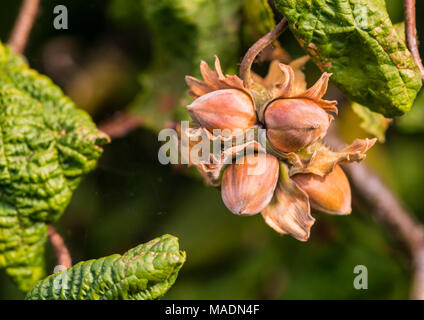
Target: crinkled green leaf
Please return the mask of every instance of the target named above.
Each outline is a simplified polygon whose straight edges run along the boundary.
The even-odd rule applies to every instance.
[[[360,126],[363,130],[377,138],[381,142],[385,142],[385,133],[389,125],[391,120],[378,113],[374,112],[363,106],[357,103],[353,102],[352,105],[352,109],[357,115],[360,119]]]
[[[50,276],[38,282],[27,295],[26,299],[39,300],[115,300],[119,299],[140,300],[155,299],[165,294],[175,281],[179,271],[186,259],[186,253],[179,250],[178,238],[169,235],[164,235],[149,242],[138,246],[121,255],[116,254],[99,259],[79,263],[71,268]]]
[[[402,40],[404,43],[405,41],[405,23],[403,22],[399,22],[401,23],[394,24],[394,26],[395,30],[398,35]]]
[[[333,73],[332,80],[353,100],[387,117],[391,117],[403,114],[409,110],[421,85],[420,75],[411,55],[404,42],[394,29],[386,10],[385,1],[379,0],[275,0],[276,7],[288,18],[290,28],[302,47],[310,54],[317,65],[323,70]]]
[[[13,55],[8,48],[0,43],[0,185],[0,264],[23,291],[29,290],[36,281],[44,276],[44,246],[47,236],[47,224],[54,222],[60,217],[70,200],[73,191],[79,183],[82,176],[94,168],[102,152],[101,146],[109,140],[106,135],[97,130],[89,115],[77,108],[50,79],[29,68],[21,57]]]
[[[406,133],[411,133],[424,132],[424,93],[422,90],[418,95],[414,102],[413,106],[410,111],[410,112],[396,120],[396,126],[402,131]],[[399,36],[405,41],[405,24],[406,23],[403,22],[395,24],[395,29]]]

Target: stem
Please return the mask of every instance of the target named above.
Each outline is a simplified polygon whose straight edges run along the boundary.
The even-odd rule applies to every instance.
[[[424,67],[421,60],[420,55],[418,48],[417,32],[416,27],[416,9],[415,0],[404,0],[405,20],[405,33],[407,45],[420,72],[423,83],[424,81]]]
[[[68,249],[62,237],[56,232],[55,228],[51,225],[49,225],[48,228],[48,234],[49,240],[54,250],[55,254],[57,258],[57,264],[67,269],[71,267],[72,267],[72,262],[70,254]]]
[[[251,68],[254,61],[258,54],[281,35],[285,31],[288,26],[287,18],[283,18],[276,26],[276,27],[252,45],[245,55],[241,63],[240,68],[240,76],[244,83],[244,84],[248,89],[252,83],[251,72]]]
[[[107,134],[113,139],[118,138],[122,138],[130,132],[142,126],[143,122],[141,118],[127,112],[123,111],[124,112],[119,112],[109,119],[102,123],[98,126],[99,130],[100,130]]]
[[[424,300],[424,246],[422,246],[422,248],[415,253],[413,264],[414,269],[413,282],[412,294],[412,298],[416,300]]]
[[[417,220],[413,214],[409,212],[402,206],[397,198],[378,176],[377,174],[363,164],[345,164],[342,166],[349,177],[355,191],[358,195],[367,205],[378,220],[389,226],[394,233],[403,244],[410,252],[413,262],[414,273],[412,297],[415,299],[424,300],[424,230],[422,225]],[[333,128],[327,136],[327,142],[332,146],[336,148],[340,148],[345,145]]]
[[[19,14],[12,31],[9,39],[8,43],[12,50],[16,54],[22,54],[27,42],[28,38],[36,17],[38,11],[39,5],[39,0],[24,0],[20,10]]]

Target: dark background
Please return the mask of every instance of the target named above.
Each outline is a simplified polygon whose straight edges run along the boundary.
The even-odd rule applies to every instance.
[[[169,233],[179,237],[182,248],[187,251],[187,261],[174,286],[165,297],[171,299],[403,299],[410,297],[411,265],[405,248],[401,247],[390,233],[374,220],[371,212],[356,206],[351,216],[339,217],[313,213],[317,219],[308,242],[302,243],[288,236],[281,237],[265,224],[260,215],[244,218],[233,215],[224,207],[218,190],[206,186],[191,175],[160,164],[157,159],[159,144],[153,123],[114,141],[106,147],[97,169],[86,178],[75,193],[70,205],[56,226],[70,248],[74,262],[120,253],[162,234]],[[41,9],[25,53],[31,66],[50,77],[99,123],[113,116],[116,111],[127,109],[144,114],[143,108],[151,108],[158,94],[167,96],[169,90],[186,90],[183,77],[185,73],[196,73],[194,67],[185,68],[184,59],[196,60],[196,70],[200,60],[190,39],[195,36],[190,25],[177,28],[166,17],[166,8],[150,17],[141,8],[142,1],[71,0],[66,1],[42,0]],[[367,161],[387,182],[410,210],[424,221],[424,162],[424,97],[420,97],[407,119],[398,120],[388,130],[386,143],[377,145],[369,154]],[[215,37],[221,44],[221,54],[226,70],[235,71],[238,63],[255,36],[243,29],[244,16],[241,8],[236,10],[238,31],[233,32],[238,40],[237,45],[225,42],[231,39],[217,33]],[[18,12],[20,1],[9,0],[1,2],[0,19],[0,40],[6,42]],[[345,139],[367,136],[358,126],[359,120],[349,107],[342,105],[339,120]],[[58,4],[66,5],[69,11],[69,30],[54,30],[53,25],[53,7]],[[355,290],[353,286],[355,265],[367,265],[369,279],[368,290]],[[24,297],[0,271],[0,299],[11,299]],[[294,58],[304,54],[288,30],[280,39],[282,45]],[[403,13],[402,0],[389,0],[388,5],[393,22],[401,22]],[[417,1],[418,35],[424,40],[424,3]],[[319,75],[316,67],[310,62],[306,70],[308,82],[312,83]],[[54,268],[55,260],[48,244],[47,253],[50,271]],[[211,61],[215,48],[210,41],[211,48],[203,58]],[[227,25],[210,25],[211,31],[226,29]],[[176,40],[182,47],[173,49]],[[170,65],[179,71],[170,71]],[[220,1],[208,0],[219,5]],[[165,28],[159,32],[158,25]],[[145,99],[146,94],[153,98]]]

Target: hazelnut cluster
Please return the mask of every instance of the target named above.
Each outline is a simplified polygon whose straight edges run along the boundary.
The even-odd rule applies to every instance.
[[[247,88],[238,76],[223,74],[217,57],[215,61],[215,70],[211,69],[204,61],[200,66],[203,81],[187,75],[186,82],[190,88],[189,94],[196,99],[187,108],[193,120],[188,132],[180,132],[180,136],[185,134],[191,136],[202,133],[207,135],[211,142],[218,140],[223,142],[252,128],[264,128],[266,132],[266,144],[265,149],[256,141],[249,141],[242,144],[233,141],[230,150],[224,150],[217,162],[204,161],[199,163],[190,163],[196,166],[208,184],[221,187],[222,200],[228,209],[235,214],[245,216],[261,213],[267,224],[281,234],[290,234],[298,240],[305,241],[309,238],[311,228],[315,220],[311,215],[311,208],[330,214],[345,215],[351,213],[351,191],[347,177],[339,165],[344,162],[359,161],[365,158],[365,153],[376,141],[356,139],[353,144],[340,151],[334,151],[321,142],[337,112],[336,101],[329,101],[322,99],[326,91],[330,74],[324,73],[321,78],[308,90],[301,70],[308,59],[304,57],[293,61],[288,65],[273,61],[267,76],[262,78],[254,74],[252,84]],[[213,132],[214,128],[232,132],[229,136],[216,136]],[[249,148],[256,151],[252,154],[242,153]],[[229,157],[234,160],[230,165],[226,161]]]

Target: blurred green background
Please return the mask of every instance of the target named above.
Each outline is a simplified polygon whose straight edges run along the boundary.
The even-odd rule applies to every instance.
[[[317,218],[309,242],[303,243],[288,236],[281,237],[265,224],[260,215],[244,218],[233,215],[224,207],[218,190],[206,186],[192,174],[180,169],[160,165],[157,159],[159,144],[156,133],[171,117],[186,117],[182,107],[189,100],[185,93],[184,74],[197,74],[200,58],[210,62],[217,53],[227,73],[235,73],[243,54],[254,41],[272,27],[268,12],[257,9],[262,0],[41,0],[41,9],[25,53],[32,67],[49,76],[100,124],[123,109],[143,117],[144,126],[107,146],[96,170],[87,177],[75,193],[71,203],[57,227],[68,245],[75,262],[121,252],[166,232],[178,236],[188,258],[174,286],[164,299],[407,299],[410,293],[411,265],[405,248],[399,245],[390,233],[374,220],[372,213],[357,205],[350,217],[341,217],[312,213]],[[420,95],[410,114],[395,121],[388,130],[386,143],[377,145],[369,154],[367,161],[387,182],[410,210],[424,221],[424,165],[424,96]],[[348,105],[340,105],[339,124],[347,141],[367,136],[359,127],[359,120]],[[19,8],[21,1],[3,0],[0,12],[0,39],[6,42]],[[53,29],[53,7],[59,4],[67,6],[69,13],[69,30]],[[369,278],[368,290],[355,290],[353,286],[355,265],[367,265]],[[0,299],[24,298],[4,275],[0,272]],[[304,54],[288,30],[279,40],[294,59]],[[393,22],[403,21],[402,0],[388,0],[388,6]],[[418,35],[424,40],[424,3],[417,1]],[[308,83],[313,83],[319,77],[319,70],[309,62],[306,69]],[[49,245],[47,251],[51,271],[56,263]],[[266,70],[265,62],[255,69],[261,74]],[[333,86],[329,91],[329,97],[339,94]],[[275,12],[275,19],[282,18]]]

